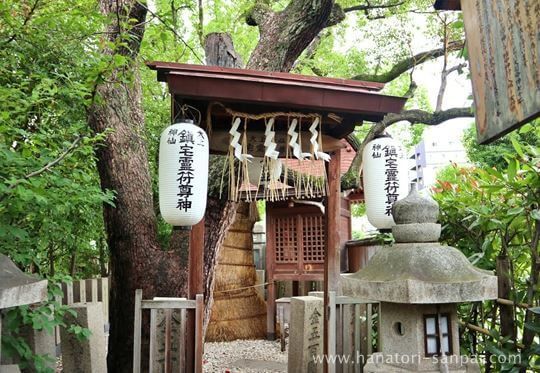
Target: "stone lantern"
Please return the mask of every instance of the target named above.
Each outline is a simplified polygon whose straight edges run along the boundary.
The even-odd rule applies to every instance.
[[[391,229],[396,243],[390,246],[381,247],[371,259],[366,267],[354,274],[342,275],[343,291],[345,295],[380,301],[380,323],[379,327],[381,351],[372,355],[364,368],[364,372],[480,372],[478,363],[460,357],[457,303],[480,301],[497,298],[497,278],[489,272],[474,267],[458,249],[438,244],[441,228],[436,222],[439,211],[438,205],[433,199],[421,197],[414,189],[406,198],[397,202],[393,208],[393,215],[396,225]]]

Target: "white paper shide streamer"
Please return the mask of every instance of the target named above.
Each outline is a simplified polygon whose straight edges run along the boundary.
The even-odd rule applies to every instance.
[[[251,154],[243,153],[243,149],[241,143],[240,145],[241,132],[237,131],[241,123],[241,118],[236,118],[233,123],[233,124],[229,133],[232,136],[230,145],[234,148],[234,155],[240,162],[250,161],[253,157]]]
[[[301,145],[299,142],[299,134],[297,129],[298,121],[296,118],[292,120],[287,132],[290,137],[289,146],[292,148],[294,157],[299,160],[303,160],[309,157],[312,154],[302,152]]]
[[[277,146],[275,139],[275,132],[273,129],[274,122],[274,118],[272,118],[267,121],[266,125],[265,134],[265,140],[264,144],[265,148],[265,163],[266,169],[265,171],[268,175],[269,182],[267,186],[271,189],[275,189],[277,185],[282,172],[282,162],[278,159],[279,155],[279,151],[276,150]]]
[[[316,159],[320,159],[326,162],[330,162],[330,155],[319,150],[320,148],[319,144],[320,140],[320,134],[317,130],[317,126],[318,126],[320,122],[320,118],[316,118],[313,122],[309,129],[312,135],[311,134],[310,142]]]
[[[366,212],[369,222],[375,227],[381,229],[388,229],[395,225],[391,212],[392,207],[395,202],[405,197],[408,192],[408,178],[407,161],[404,150],[400,143],[388,136],[377,138],[368,143],[364,149],[363,154],[363,177],[364,193],[366,208]]]
[[[192,123],[180,122],[168,127],[161,133],[159,155],[159,203],[161,215],[166,222],[175,226],[190,226],[196,224],[202,220],[206,207],[208,176],[209,148],[208,138],[204,130]]]
[[[330,155],[323,151],[322,136],[322,119],[319,114],[291,113],[274,112],[270,113],[245,113],[228,110],[231,117],[231,126],[228,132],[230,136],[227,163],[223,168],[220,189],[223,190],[226,174],[228,179],[228,197],[231,201],[262,199],[269,201],[285,200],[291,196],[306,198],[316,198],[326,195],[326,173],[324,163],[330,161]],[[259,129],[261,124],[264,124],[264,139]],[[307,125],[302,129],[303,119]]]

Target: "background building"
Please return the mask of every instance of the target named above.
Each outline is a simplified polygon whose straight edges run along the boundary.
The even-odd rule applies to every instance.
[[[452,163],[460,165],[464,165],[468,163],[466,152],[461,140],[462,132],[458,131],[452,133],[448,131],[443,135],[439,132],[431,128],[427,128],[424,133],[422,141],[413,149],[409,157],[410,167],[409,176],[412,183],[417,183],[419,191],[420,190],[435,184],[437,172]]]

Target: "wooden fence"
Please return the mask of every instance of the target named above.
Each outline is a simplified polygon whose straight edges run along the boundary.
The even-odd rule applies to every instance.
[[[150,310],[150,317],[151,321],[149,358],[150,366],[149,371],[152,372],[156,369],[153,365],[156,360],[154,355],[156,352],[155,344],[158,343],[156,336],[158,310],[165,310],[165,336],[164,340],[165,348],[164,372],[172,372],[172,365],[170,357],[172,353],[172,339],[171,326],[172,310],[181,310],[181,326],[179,330],[180,335],[178,339],[182,344],[185,337],[185,330],[186,310],[192,309],[195,310],[195,332],[193,344],[194,344],[194,371],[197,373],[202,373],[203,359],[203,321],[204,303],[202,294],[197,294],[195,300],[188,300],[181,298],[155,298],[152,300],[143,300],[142,289],[137,289],[135,297],[134,342],[133,357],[133,373],[140,373],[141,369],[141,342],[142,312],[145,308]],[[185,360],[181,358],[178,372],[185,372]],[[178,349],[182,357],[184,351],[187,346],[181,345]]]
[[[62,283],[61,288],[63,296],[59,296],[55,299],[63,305],[72,305],[76,303],[90,303],[101,302],[102,306],[104,323],[104,330],[107,339],[108,337],[109,315],[109,279],[106,277],[102,278],[97,278],[78,280],[71,282],[66,282]],[[60,336],[60,327],[55,327],[55,340],[57,346],[61,343]]]
[[[342,356],[349,359],[344,360],[336,359],[336,365],[329,364],[328,373],[362,373],[364,365],[368,358],[373,352],[373,345],[379,346],[379,342],[375,338],[374,331],[378,324],[378,302],[368,301],[361,299],[344,296],[336,296],[334,292],[330,292],[330,301],[329,305],[330,309],[330,313],[328,351],[329,356]],[[323,292],[310,292],[309,295],[319,297],[323,297]]]
[[[62,289],[63,295],[62,299],[57,299],[64,305],[71,305],[75,303],[97,302],[101,302],[103,307],[103,313],[105,324],[109,324],[109,279],[105,277],[103,278],[97,278],[78,280],[68,283],[62,283]]]

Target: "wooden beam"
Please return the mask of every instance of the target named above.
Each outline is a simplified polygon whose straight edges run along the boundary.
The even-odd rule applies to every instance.
[[[195,325],[195,348],[194,355],[195,359],[194,364],[194,369],[195,373],[203,373],[203,351],[204,347],[203,338],[203,325],[204,303],[204,299],[203,294],[197,294],[196,297]]]
[[[330,296],[329,292],[334,292],[339,295],[340,255],[340,192],[340,174],[341,152],[336,152],[331,154],[331,159],[327,166],[328,194],[326,198],[325,231],[326,251],[324,267],[324,325],[323,354],[328,355],[333,349],[329,342],[330,332],[329,327],[335,328],[335,325],[330,325],[330,320],[335,319],[330,313],[336,311],[330,309]],[[334,371],[328,365],[328,361],[325,359],[324,368],[325,372]]]
[[[188,291],[189,299],[195,299],[196,294],[204,294],[204,278],[203,280],[204,259],[205,223],[204,218],[199,223],[193,226],[190,234],[189,263],[189,277],[188,281],[189,287]]]
[[[141,339],[142,317],[142,311],[141,307],[142,299],[142,289],[137,289],[135,294],[134,315],[134,337],[133,360],[133,373],[140,373],[141,369]]]

